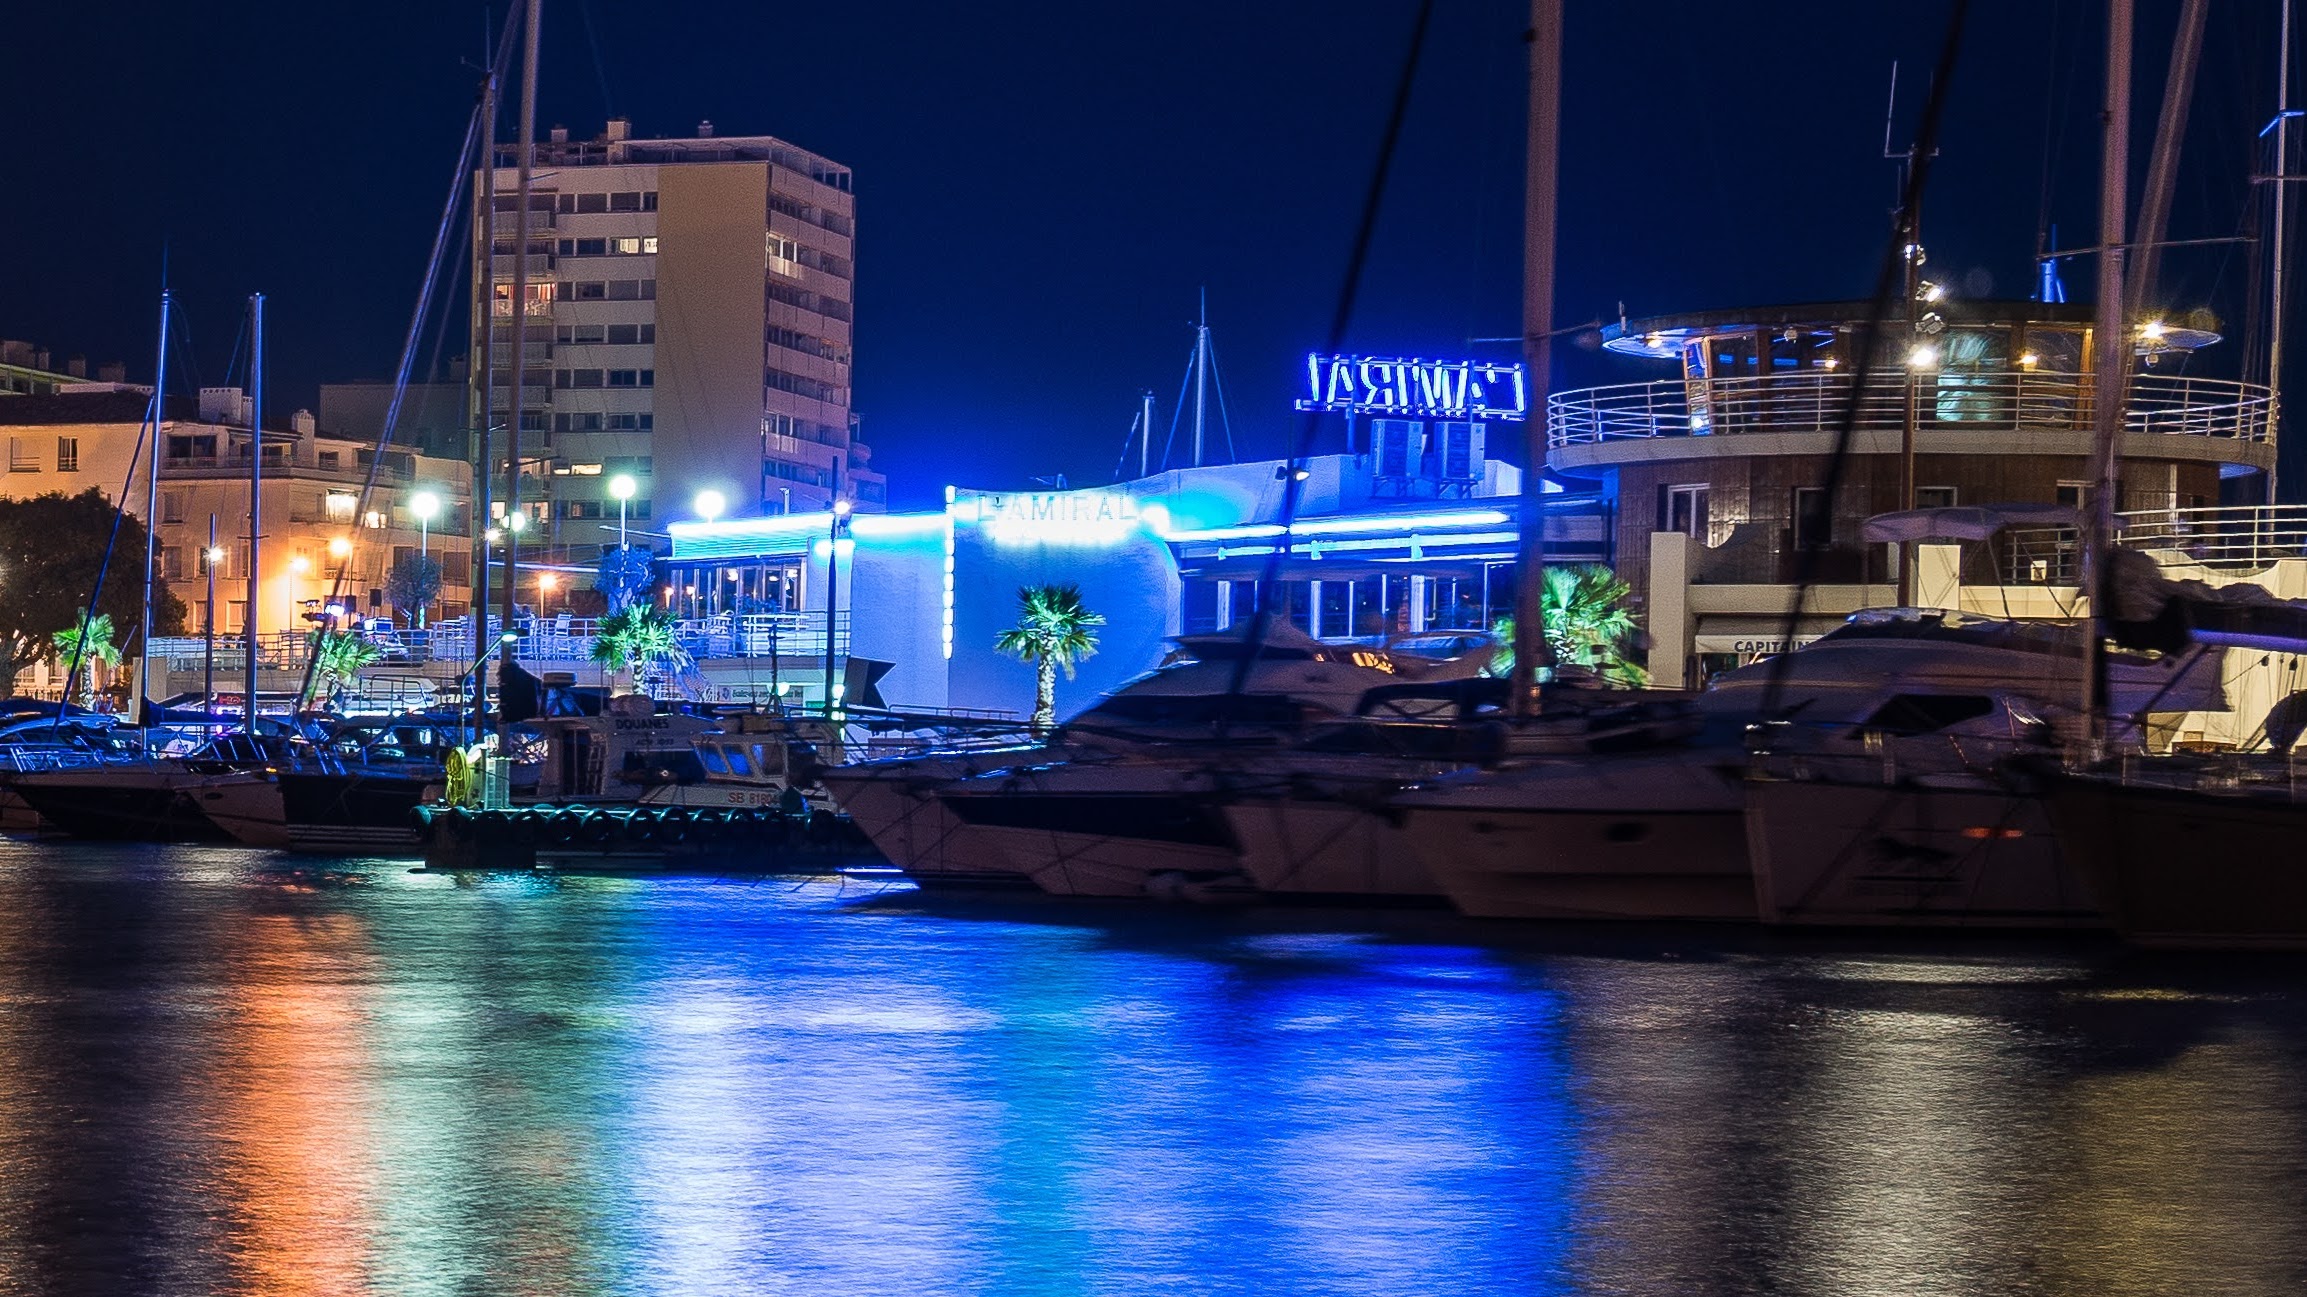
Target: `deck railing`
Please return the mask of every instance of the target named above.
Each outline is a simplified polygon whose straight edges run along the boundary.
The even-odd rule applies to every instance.
[[[693,659],[823,658],[826,648],[825,615],[821,613],[726,614],[678,621],[676,640]],[[479,651],[470,617],[435,623],[423,631],[405,627],[367,633],[387,664],[433,661],[470,664]],[[524,662],[590,662],[599,631],[599,618],[571,616],[523,617],[515,619],[516,653]],[[306,633],[289,631],[259,634],[260,665],[267,669],[302,669],[309,649]],[[200,637],[155,638],[155,655],[173,670],[197,670],[205,661],[207,641]],[[221,670],[236,671],[244,657],[243,639],[236,635],[219,635],[215,642],[214,657]],[[837,616],[833,650],[843,657],[849,653],[850,629],[847,613]],[[495,643],[504,623],[493,615],[487,620],[488,643]]]
[[[1548,445],[1554,449],[1620,439],[1761,433],[1832,433],[1838,430],[1853,396],[1853,375],[1827,370],[1764,377],[1623,384],[1556,393],[1548,401]],[[1990,432],[2020,430],[2088,431],[2092,425],[2092,378],[2088,374],[1941,370],[1922,373],[1915,380],[1918,426],[1930,430]],[[2197,436],[2265,442],[2274,402],[2266,386],[2221,379],[2142,374],[2131,380],[2125,416],[2127,432]],[[1857,395],[1856,430],[1896,433],[1905,427],[1908,375],[1895,371],[1871,375]]]

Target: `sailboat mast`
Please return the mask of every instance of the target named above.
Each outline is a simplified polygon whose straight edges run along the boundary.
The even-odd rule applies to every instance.
[[[1525,429],[1525,466],[1520,508],[1520,536],[1510,697],[1514,715],[1535,713],[1542,669],[1551,666],[1551,653],[1544,631],[1543,601],[1545,548],[1542,474],[1547,455],[1560,139],[1561,72],[1564,23],[1564,0],[1531,0],[1524,265],[1523,351],[1528,387]]]
[[[1194,361],[1194,389],[1193,464],[1197,467],[1203,465],[1209,345],[1205,288],[1201,291],[1200,312]]]
[[[164,286],[161,298],[158,348],[152,410],[147,480],[147,499],[144,519],[146,535],[141,623],[132,717],[141,725],[149,696],[157,533],[160,522],[158,484],[162,460],[160,450],[166,416],[165,399],[172,293]]]
[[[503,631],[515,631],[517,570],[520,456],[526,374],[528,268],[541,0],[527,0],[520,110],[520,151],[518,160],[509,411],[506,433],[505,535],[502,603]],[[513,643],[500,644],[500,690],[503,671],[516,659]]]
[[[498,114],[499,77],[493,64],[483,83],[482,126],[483,143],[474,266],[476,338],[473,347],[476,362],[471,366],[475,439],[474,499],[471,510],[472,599],[469,616],[473,629],[472,656],[477,662],[485,651],[490,590],[490,555],[487,534],[492,518],[494,451],[492,438],[495,316],[494,272],[496,143]],[[485,672],[476,666],[471,672],[472,741],[477,742],[486,712]]]
[[[2291,56],[2292,0],[2281,0],[2277,64],[2277,112],[2275,122],[2276,165],[2273,169],[2273,254],[2271,261],[2268,385],[2270,393],[2280,393],[2285,319],[2284,270],[2288,253],[2287,227],[2289,96],[2289,71]],[[2280,396],[2276,397],[2268,437],[2278,460],[2281,417]],[[2272,458],[2266,478],[2266,502],[2271,505],[2276,502],[2277,468]]]
[[[2088,523],[2083,538],[2082,586],[2090,617],[2083,636],[2082,706],[2086,757],[2098,757],[2103,732],[2098,683],[2104,663],[2098,624],[2105,616],[2106,570],[2111,549],[2118,481],[2117,446],[2123,428],[2129,357],[2128,329],[2124,315],[2126,205],[2133,23],[2133,0],[2110,0],[2107,37],[2093,389],[2094,441]]]
[[[1141,480],[1150,476],[1150,442],[1153,425],[1153,393],[1151,389],[1146,389],[1141,392],[1141,410],[1140,414],[1141,438]]]
[[[257,713],[262,469],[263,343],[263,296],[260,292],[249,298],[251,348],[250,355],[250,411],[249,541],[246,580],[246,607],[243,624],[245,682],[244,689],[244,733],[254,736]]]

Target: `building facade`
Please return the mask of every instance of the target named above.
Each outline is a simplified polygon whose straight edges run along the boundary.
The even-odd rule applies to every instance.
[[[312,415],[300,411],[264,432],[258,623],[260,633],[302,633],[333,594],[348,614],[391,616],[384,576],[401,556],[424,550],[441,562],[443,587],[429,617],[461,616],[469,601],[466,502],[471,490],[471,466],[462,461],[387,450],[379,463],[374,444],[319,435]],[[198,634],[205,622],[213,566],[218,634],[240,634],[248,622],[250,408],[240,389],[205,389],[197,402],[172,398],[161,429],[160,520],[156,533],[159,573],[187,609],[187,634]],[[27,397],[0,403],[0,433],[9,451],[0,496],[15,498],[98,489],[141,520],[147,511],[147,479],[138,455],[150,392],[126,390]],[[436,496],[439,510],[428,520],[418,515],[417,496]],[[221,561],[208,560],[212,524]]]
[[[626,512],[632,521],[686,517],[700,492],[717,492],[732,516],[809,512],[842,497],[864,512],[883,508],[886,484],[855,435],[850,376],[855,264],[855,209],[849,169],[769,136],[720,137],[704,122],[693,139],[638,139],[619,118],[594,140],[574,141],[559,127],[537,146],[527,248],[518,245],[517,145],[499,150],[486,311],[493,349],[492,403],[500,425],[510,407],[516,256],[527,256],[521,485],[546,542],[575,555],[612,540],[619,509],[608,484],[630,474],[639,487]],[[475,356],[483,323],[474,321]]]
[[[1862,608],[1926,602],[1955,585],[1998,591],[1996,616],[2076,616],[2076,534],[2070,526],[2015,529],[1960,553],[1928,546],[1929,555],[1865,538],[1866,519],[1906,508],[1909,446],[1915,507],[2032,505],[2080,508],[2089,500],[2093,435],[2093,330],[2089,307],[1987,302],[1948,306],[1936,331],[1911,334],[1900,324],[1859,386],[1856,347],[1869,309],[1864,302],[1687,314],[1622,323],[1603,330],[1609,351],[1659,362],[1661,378],[1553,394],[1549,401],[1548,465],[1560,477],[1591,482],[1614,504],[1616,565],[1641,600],[1655,681],[1691,684],[1782,646],[1793,593],[1807,572],[1812,588],[1795,639],[1802,643]],[[2224,482],[2256,482],[2272,465],[2272,393],[2260,384],[2203,376],[2194,353],[2217,336],[2147,320],[2136,327],[2126,391],[2117,510],[2134,528],[2182,529],[2217,512]],[[1852,418],[1848,457],[1829,500],[1829,469],[1846,415]],[[1925,559],[1957,569],[1925,572]]]

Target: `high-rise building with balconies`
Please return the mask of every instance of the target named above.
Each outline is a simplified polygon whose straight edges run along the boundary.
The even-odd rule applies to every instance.
[[[574,141],[559,127],[536,146],[529,220],[521,499],[546,527],[547,542],[577,549],[613,540],[619,511],[609,483],[629,473],[640,486],[628,509],[633,524],[687,517],[699,492],[718,491],[732,517],[822,510],[836,497],[873,511],[885,505],[884,480],[855,436],[850,379],[855,214],[849,169],[773,137],[717,137],[705,122],[691,139],[640,139],[618,118],[596,140]],[[494,325],[492,402],[500,428],[510,406],[518,146],[501,146],[496,159],[490,312]]]

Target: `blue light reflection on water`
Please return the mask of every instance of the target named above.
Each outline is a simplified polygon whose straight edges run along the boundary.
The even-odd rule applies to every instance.
[[[2307,1038],[2292,965],[2140,964],[2099,948],[1975,945],[1867,955],[1830,944],[1528,932],[1447,920],[1177,912],[1101,905],[949,904],[822,883],[415,876],[393,861],[317,865],[229,851],[0,846],[0,1289],[19,1291],[514,1293],[1143,1293],[2289,1291],[2307,1280]]]

